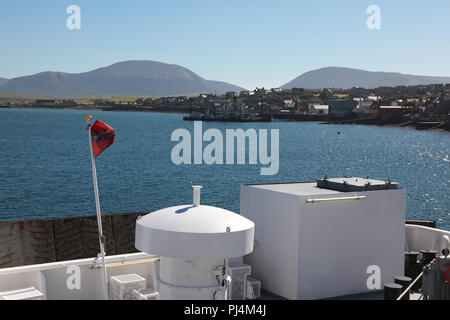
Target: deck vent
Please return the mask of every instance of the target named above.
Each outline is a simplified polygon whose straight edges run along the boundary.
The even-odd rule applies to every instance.
[[[193,186],[193,204],[180,205],[162,209],[148,214],[136,221],[135,247],[140,251],[159,256],[158,290],[161,300],[223,300],[228,296],[229,278],[227,264],[228,259],[241,257],[253,251],[254,231],[254,223],[248,219],[236,213],[220,208],[200,204],[200,186]]]

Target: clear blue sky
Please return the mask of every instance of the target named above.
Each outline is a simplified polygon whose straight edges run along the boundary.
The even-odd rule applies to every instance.
[[[278,87],[306,71],[327,66],[338,66],[360,68],[375,71],[394,71],[413,74],[450,76],[450,0],[419,1],[413,0],[328,0],[301,1],[231,0],[140,0],[121,1],[91,0],[50,0],[44,1],[2,0],[0,4],[0,76],[9,78],[46,71],[83,72],[124,60],[153,60],[181,65],[190,69],[206,79],[226,81],[250,89],[257,87]],[[81,30],[67,30],[66,25],[66,8],[74,3],[81,8]],[[381,30],[370,30],[366,27],[367,7],[374,4],[381,8]]]

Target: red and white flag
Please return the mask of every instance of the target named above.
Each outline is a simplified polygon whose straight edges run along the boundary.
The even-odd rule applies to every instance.
[[[111,127],[103,122],[97,120],[91,127],[91,135],[93,152],[95,157],[101,154],[107,148],[114,143],[115,139],[115,130]]]

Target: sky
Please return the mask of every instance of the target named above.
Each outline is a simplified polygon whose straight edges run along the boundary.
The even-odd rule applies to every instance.
[[[224,81],[250,89],[257,87],[279,87],[305,72],[322,67],[335,66],[433,76],[450,76],[450,0],[340,0],[316,0],[312,1],[290,0],[140,0],[118,1],[96,0],[13,0],[1,0],[0,5],[0,77],[11,78],[45,71],[84,72],[125,60],[152,60],[184,66],[206,79]],[[80,7],[80,29],[67,29],[66,22],[70,15],[65,12],[71,4]],[[369,29],[366,22],[373,14],[366,11],[370,5],[377,5],[380,11],[380,29]]]

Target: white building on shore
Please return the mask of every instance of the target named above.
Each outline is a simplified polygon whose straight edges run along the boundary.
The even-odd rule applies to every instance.
[[[327,115],[329,110],[329,106],[327,105],[313,104],[309,104],[308,109],[308,113],[312,115]]]

